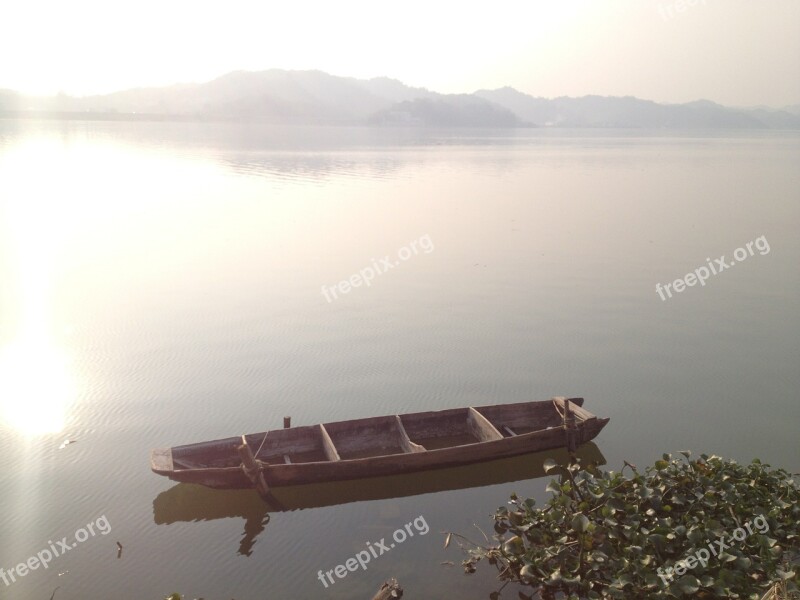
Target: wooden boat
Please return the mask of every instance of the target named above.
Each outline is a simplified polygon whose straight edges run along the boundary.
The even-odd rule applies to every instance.
[[[595,438],[609,420],[599,418],[582,408],[583,398],[556,397],[550,400],[454,409],[367,418],[308,426],[292,427],[212,441],[155,450],[151,451],[151,470],[176,481],[202,484],[210,487],[227,489],[255,487],[263,497],[269,497],[269,487],[359,479],[449,467],[563,447],[573,450],[580,444]]]

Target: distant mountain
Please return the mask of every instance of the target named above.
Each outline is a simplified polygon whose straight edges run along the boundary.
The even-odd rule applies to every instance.
[[[614,97],[586,96],[579,98],[562,97],[553,99],[538,98],[527,95],[512,88],[507,87],[496,90],[479,90],[476,95],[509,109],[522,119],[543,126],[562,127],[636,128],[698,129],[703,128],[800,128],[800,118],[782,111],[750,110],[735,110],[704,100],[683,104],[661,104],[632,97]]]
[[[403,126],[476,127],[568,127],[698,129],[703,128],[800,129],[800,105],[778,110],[762,107],[733,109],[704,100],[682,104],[663,104],[631,97],[586,96],[578,98],[564,97],[549,99],[531,96],[509,87],[466,94],[441,94],[422,88],[414,88],[386,76],[365,80],[330,75],[321,71],[292,71],[274,69],[260,72],[235,71],[208,82],[126,90],[104,95],[77,97],[62,95],[50,97],[25,96],[9,90],[0,90],[0,117],[21,117],[213,120],[233,120],[315,124],[361,124]]]
[[[441,95],[423,88],[417,88],[408,86],[397,80],[386,77],[378,77],[367,80],[354,80],[366,90],[376,96],[392,102],[397,102],[408,101],[418,99],[429,99],[438,97]]]
[[[778,110],[763,108],[754,109],[748,110],[747,113],[771,129],[796,129],[800,128],[800,110],[793,113],[786,109]]]
[[[782,111],[787,112],[791,114],[798,115],[800,115],[800,104],[796,104],[796,105],[787,106],[782,109]]]
[[[392,103],[371,93],[355,79],[337,77],[318,71],[296,71],[271,70],[260,72],[233,72],[206,83],[123,91],[108,95],[81,99],[78,105],[84,110],[95,112],[132,112],[189,116],[197,118],[236,119],[298,122],[357,122]]]
[[[510,110],[474,95],[462,94],[415,99],[402,101],[374,114],[368,121],[372,124],[416,125],[442,127],[484,126],[491,127],[514,127],[526,124]]]

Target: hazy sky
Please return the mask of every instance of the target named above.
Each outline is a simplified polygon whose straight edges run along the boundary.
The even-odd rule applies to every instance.
[[[465,92],[508,85],[537,96],[630,95],[669,103],[705,98],[729,105],[784,105],[800,103],[800,0],[581,0],[461,2],[405,0],[401,2],[359,1],[269,1],[139,0],[135,1],[81,0],[64,1],[4,0],[0,30],[0,87],[35,93],[92,94],[139,86],[208,80],[235,69],[320,69],[336,75],[367,77],[385,75],[441,92]]]

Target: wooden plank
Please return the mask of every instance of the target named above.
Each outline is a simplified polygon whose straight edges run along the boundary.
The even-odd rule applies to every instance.
[[[155,472],[167,472],[172,471],[174,467],[172,449],[170,448],[162,448],[158,449],[151,450],[151,469]]]
[[[322,440],[323,449],[328,460],[333,462],[340,461],[341,459],[336,448],[327,431],[324,425],[320,424],[319,428]]]
[[[592,419],[596,419],[596,416],[583,408],[570,402],[570,406],[573,414],[581,421],[587,421]]]
[[[281,458],[283,454],[291,455],[320,449],[319,432],[317,425],[296,427],[289,429],[277,429],[267,432],[265,440],[265,433],[251,434],[246,437],[253,448],[261,447],[258,458],[268,455],[276,455]]]
[[[403,426],[411,439],[424,439],[434,437],[445,437],[463,434],[468,413],[466,407],[456,409],[448,409],[444,411],[435,411],[423,413],[402,414]]]
[[[575,403],[570,398],[570,410],[579,422],[583,422],[597,418],[596,416]],[[563,412],[565,408],[565,397],[556,397],[552,399],[558,404],[560,410]]]
[[[260,458],[267,455],[279,455],[290,454],[288,455],[312,451],[319,448],[317,441],[305,440],[300,441],[280,443],[268,443],[263,446],[259,454]]]
[[[576,421],[571,408],[571,403],[569,399],[565,399],[563,404],[564,410],[563,428],[565,432],[567,443],[567,449],[570,453],[574,453],[577,448],[577,443],[576,439],[577,433],[577,428]]]
[[[426,449],[422,446],[411,441],[407,433],[399,415],[395,415],[396,422],[400,439],[400,444],[405,453],[411,453],[426,452]]]
[[[395,416],[391,415],[357,420],[324,424],[326,429],[342,460],[350,460],[352,456],[373,453],[383,454],[398,453],[402,452],[400,445]]]
[[[469,429],[476,437],[480,441],[485,442],[504,439],[504,436],[479,412],[474,407],[469,407],[467,420]]]
[[[561,420],[557,414],[552,403],[533,402],[529,403],[506,405],[499,405],[480,407],[475,407],[477,411],[487,418],[490,422],[508,426],[514,429],[544,429],[549,426],[556,426],[560,424]]]

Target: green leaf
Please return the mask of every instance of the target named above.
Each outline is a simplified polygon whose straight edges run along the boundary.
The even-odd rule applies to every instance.
[[[685,594],[694,595],[699,589],[700,585],[698,580],[694,576],[686,574],[678,580],[677,585],[678,589]]]
[[[654,546],[657,551],[662,551],[666,542],[665,536],[658,534],[653,534],[648,536],[648,541]]]
[[[520,571],[520,576],[521,580],[525,583],[530,583],[537,580],[536,572],[531,565],[525,565]]]
[[[519,536],[515,536],[506,541],[503,546],[503,550],[506,554],[511,555],[521,555],[525,553],[525,549],[524,544],[522,540]]]
[[[573,518],[571,522],[571,526],[573,530],[581,533],[586,531],[589,525],[589,520],[586,516],[582,514],[578,514]]]
[[[559,466],[554,459],[549,458],[544,461],[543,466],[545,473],[548,473],[560,467]]]
[[[607,503],[608,507],[614,510],[620,511],[624,511],[626,507],[624,502],[618,498],[611,498]]]

